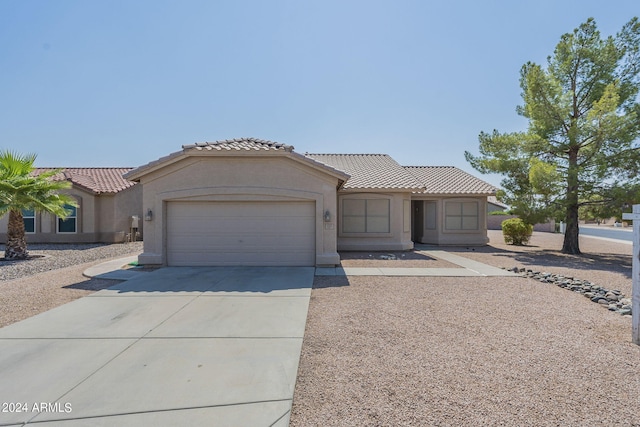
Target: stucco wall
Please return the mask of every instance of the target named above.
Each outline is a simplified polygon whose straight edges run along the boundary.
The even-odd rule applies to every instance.
[[[115,194],[102,194],[97,199],[97,213],[99,242],[118,243],[132,240],[131,233],[131,217],[136,215],[140,218],[138,232],[141,234],[139,240],[142,240],[142,228],[143,224],[142,213],[142,185],[136,185],[127,189]]]
[[[114,217],[112,222],[113,232],[118,233],[124,232],[125,235],[131,233],[131,217],[135,215],[139,217],[138,226],[138,233],[140,233],[140,240],[144,237],[143,233],[144,221],[142,206],[143,202],[142,195],[142,185],[138,184],[116,194],[113,198],[113,205]]]
[[[143,213],[152,212],[152,221],[145,221],[144,253],[139,257],[140,264],[166,264],[166,204],[170,201],[183,200],[215,201],[234,200],[268,200],[272,201],[301,200],[314,201],[316,208],[316,265],[334,265],[340,263],[336,247],[336,190],[338,179],[308,166],[301,162],[282,155],[262,155],[258,157],[241,154],[237,157],[224,155],[198,156],[188,157],[168,165],[141,177],[143,188]],[[330,215],[330,221],[324,222],[324,214],[327,210]]]

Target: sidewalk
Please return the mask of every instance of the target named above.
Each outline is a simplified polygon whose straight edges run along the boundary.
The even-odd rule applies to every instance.
[[[138,260],[138,254],[109,261],[94,265],[84,271],[83,275],[89,278],[93,278],[113,280],[128,280],[138,276],[141,274],[146,274],[132,269],[123,269],[123,267]]]

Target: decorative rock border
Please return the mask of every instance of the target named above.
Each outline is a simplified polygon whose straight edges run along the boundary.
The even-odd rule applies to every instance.
[[[631,316],[632,312],[631,298],[627,297],[618,290],[605,288],[586,280],[578,279],[574,277],[566,277],[558,274],[536,271],[529,269],[514,267],[508,270],[522,275],[522,277],[530,278],[541,282],[554,284],[560,287],[579,293],[588,298],[593,302],[607,307],[608,310],[616,312],[624,316]]]

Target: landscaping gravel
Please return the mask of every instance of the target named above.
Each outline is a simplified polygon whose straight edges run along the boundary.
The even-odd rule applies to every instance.
[[[101,262],[142,252],[142,242],[133,243],[105,245],[88,244],[60,245],[30,245],[29,249],[32,255],[46,255],[46,257],[22,261],[0,261],[0,327],[17,322],[107,287],[115,285],[116,281],[83,277],[82,273],[91,266]]]
[[[291,417],[291,426],[458,426],[462,425],[543,426],[640,426],[640,346],[631,343],[631,320],[560,286],[525,277],[352,277],[317,277],[312,293]],[[498,233],[491,233],[491,246],[484,248],[449,248],[460,255],[499,267],[523,267],[582,278],[630,294],[631,245],[582,238],[584,257],[560,255],[561,235],[536,233],[529,248],[505,246]]]
[[[534,233],[529,244],[524,246],[505,245],[501,231],[489,230],[490,246],[473,248],[461,247],[450,247],[445,249],[459,255],[497,267],[509,269],[515,267],[536,270],[590,281],[595,284],[606,288],[619,290],[626,295],[631,296],[632,258],[632,245],[608,240],[590,237],[580,237],[580,247],[583,255],[567,255],[560,252],[564,235],[551,233]]]
[[[117,244],[34,244],[28,246],[29,253],[34,259],[18,261],[7,261],[0,258],[0,280],[10,280],[28,276],[38,273],[67,267],[84,263],[137,253],[142,251],[142,242],[132,242]],[[0,250],[3,254],[5,249],[4,245],[0,245]]]

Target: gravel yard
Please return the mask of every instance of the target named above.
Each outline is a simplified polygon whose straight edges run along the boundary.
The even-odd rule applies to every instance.
[[[449,426],[472,425],[565,426],[640,426],[640,347],[631,343],[631,319],[609,311],[579,294],[531,279],[516,277],[445,278],[441,277],[354,277],[316,277],[310,305],[291,417],[291,426]],[[485,248],[447,248],[463,256],[499,267],[525,267],[576,276],[631,294],[631,246],[588,238],[581,238],[585,257],[560,255],[561,235],[536,233],[529,247],[504,246],[500,232],[490,232],[491,245]]]
[[[563,238],[562,234],[542,233],[534,233],[528,246],[516,246],[504,244],[501,231],[489,230],[490,246],[475,248],[446,248],[451,252],[481,262],[498,267],[510,268],[515,267],[525,268],[561,274],[591,281],[599,285],[609,288],[618,289],[626,295],[631,296],[632,250],[632,245],[589,237],[580,237],[580,248],[584,255],[578,256],[560,254]]]
[[[133,242],[118,244],[34,244],[28,246],[29,253],[34,259],[23,261],[5,261],[4,258],[0,259],[0,281],[20,278],[43,272],[95,261],[142,252],[142,242]],[[4,254],[5,246],[0,244],[0,251]]]
[[[29,245],[31,255],[44,255],[46,257],[23,261],[0,261],[0,327],[19,321],[115,284],[113,280],[88,279],[82,275],[83,271],[96,263],[137,253],[142,252],[142,242],[104,245],[89,244],[59,245]]]

